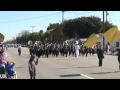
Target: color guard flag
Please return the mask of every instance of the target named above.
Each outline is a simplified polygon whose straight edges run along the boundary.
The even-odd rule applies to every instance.
[[[110,29],[103,34],[104,38],[111,44],[119,39],[120,39],[120,32],[117,27],[114,27]]]
[[[91,48],[95,45],[96,45],[97,40],[99,39],[99,35],[95,34],[92,34],[87,40],[84,44],[86,46],[90,48]]]

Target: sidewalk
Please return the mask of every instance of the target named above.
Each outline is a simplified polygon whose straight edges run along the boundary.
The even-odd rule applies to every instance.
[[[115,53],[107,52],[109,53],[104,52],[105,55],[110,55],[117,56],[117,53],[119,52],[113,52]]]
[[[106,53],[104,50],[104,54],[107,55],[114,55],[110,52]]]

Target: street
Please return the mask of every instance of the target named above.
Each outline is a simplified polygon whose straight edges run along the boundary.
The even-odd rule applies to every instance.
[[[72,56],[64,57],[60,56],[56,57],[58,58],[50,56],[49,58],[41,57],[37,66],[36,65],[37,73],[36,79],[120,79],[119,64],[117,58],[117,56],[105,55],[105,58],[103,60],[103,66],[101,67],[98,66],[98,59],[96,54],[93,56],[88,55],[88,57],[84,56],[79,56],[79,58],[78,59]],[[8,49],[6,52],[8,57],[7,58],[8,61],[14,61],[16,63],[15,68],[16,72],[17,70],[18,79],[28,79],[30,78],[28,68],[28,61],[30,57],[29,50],[28,48],[23,47],[22,50],[21,56],[18,55],[18,53],[17,48],[11,48],[13,47],[9,48]]]

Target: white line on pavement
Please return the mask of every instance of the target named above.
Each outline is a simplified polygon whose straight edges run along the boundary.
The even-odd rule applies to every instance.
[[[91,77],[84,74],[79,74],[90,79],[95,79]]]

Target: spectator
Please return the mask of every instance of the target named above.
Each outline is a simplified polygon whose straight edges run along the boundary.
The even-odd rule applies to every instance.
[[[33,55],[32,54],[28,63],[29,70],[30,78],[31,79],[36,79],[36,66],[38,63],[38,57],[36,61],[35,60],[35,56]]]
[[[4,61],[3,63],[1,59],[0,62],[0,74],[5,74],[5,64]]]
[[[8,61],[7,62],[6,67],[6,71],[8,76],[13,76],[17,73],[16,72],[14,69],[15,63],[11,61],[12,62]]]

